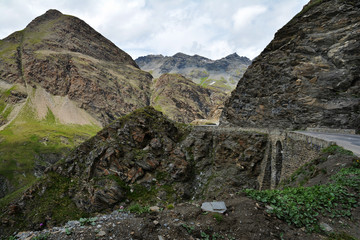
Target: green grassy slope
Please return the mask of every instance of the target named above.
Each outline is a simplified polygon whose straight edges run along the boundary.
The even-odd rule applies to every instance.
[[[36,179],[34,169],[36,165],[41,168],[48,166],[54,161],[64,155],[81,142],[96,134],[101,128],[95,125],[90,125],[62,124],[58,122],[53,113],[49,109],[45,118],[41,120],[37,119],[31,105],[29,100],[24,106],[18,115],[4,130],[0,131],[0,175],[9,181],[11,187],[10,191],[14,191],[32,182]]]

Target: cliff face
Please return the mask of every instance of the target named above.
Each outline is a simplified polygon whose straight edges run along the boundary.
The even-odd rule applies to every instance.
[[[177,73],[182,75],[200,85],[222,90],[227,92],[235,88],[236,85],[248,66],[251,64],[251,60],[246,57],[241,57],[235,53],[217,60],[212,60],[198,55],[190,56],[182,53],[178,53],[172,56],[151,55],[140,57],[135,60],[142,70],[148,71],[156,78],[157,78],[166,73]]]
[[[85,110],[93,116],[104,125],[118,117],[134,110],[139,107],[143,107],[149,104],[149,90],[151,82],[151,75],[140,70],[130,56],[118,48],[112,43],[81,20],[75,17],[64,15],[56,10],[49,10],[43,15],[33,20],[26,28],[7,37],[0,42],[0,79],[10,83],[17,83],[35,88],[39,85],[52,95],[66,96],[76,102],[77,106]]]
[[[341,1],[333,0],[324,0],[322,1],[312,1],[296,16],[292,20],[276,33],[274,38],[261,54],[255,59],[226,103],[221,119],[222,126],[228,124],[249,127],[268,127],[299,129],[311,127],[350,128],[360,130],[360,41],[360,2],[350,0]]]
[[[151,105],[161,111],[171,119],[178,122],[189,123],[196,119],[210,119],[214,121],[218,121],[223,105],[226,99],[227,95],[220,90],[203,88],[195,83],[179,74],[163,74],[160,78],[156,80],[152,87]]]

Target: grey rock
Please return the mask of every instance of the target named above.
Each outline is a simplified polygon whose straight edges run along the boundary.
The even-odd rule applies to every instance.
[[[100,237],[102,236],[105,236],[106,234],[106,232],[102,230],[100,231],[95,235]]]
[[[329,225],[326,223],[322,222],[321,221],[320,226],[324,231],[328,232],[332,232],[333,230],[333,228]]]
[[[78,221],[69,221],[65,224],[65,228],[66,227],[72,228],[80,225],[80,222]]]
[[[202,210],[208,212],[213,212],[224,213],[227,209],[225,203],[226,202],[204,202],[201,207]]]

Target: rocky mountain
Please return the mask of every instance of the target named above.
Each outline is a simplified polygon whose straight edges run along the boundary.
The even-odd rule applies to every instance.
[[[49,10],[43,15],[33,20],[24,30],[16,32],[0,41],[0,186],[0,198],[11,192],[29,184],[42,174],[43,170],[61,158],[73,148],[100,130],[102,126],[108,124],[116,118],[136,109],[150,104],[150,86],[153,78],[147,72],[141,71],[131,57],[97,32],[84,22],[76,17],[65,15],[56,10]]]
[[[43,15],[35,19],[23,30],[12,34],[0,42],[0,79],[9,83],[17,83],[32,89],[42,88],[48,93],[58,96],[65,97],[74,102],[76,106],[83,109],[103,125],[139,107],[143,107],[149,104],[149,89],[151,82],[151,77],[148,73],[141,71],[131,57],[89,26],[84,21],[72,16],[64,15],[56,10],[49,10]],[[55,113],[56,117],[61,118],[62,114]]]
[[[140,57],[135,60],[141,69],[145,71],[148,71],[156,78],[165,73],[178,73],[200,85],[206,87],[219,89],[228,92],[235,88],[236,84],[243,74],[248,66],[251,64],[251,60],[246,57],[241,57],[235,53],[218,60],[212,60],[198,55],[190,56],[182,53],[178,53],[172,56],[151,55]]]
[[[221,124],[239,125],[245,127],[303,129],[307,127],[353,128],[360,132],[360,44],[359,40],[360,36],[360,5],[359,1],[311,0],[299,14],[275,34],[275,37],[265,49],[253,62],[244,75],[236,89],[232,93],[225,106],[221,119]]]
[[[189,123],[197,119],[207,119],[206,122],[218,122],[222,109],[222,108],[227,96],[224,92],[216,89],[211,89],[205,88],[196,84],[179,74],[163,74],[157,79],[155,79],[152,87],[151,104],[154,108],[162,112],[171,119],[178,122]]]

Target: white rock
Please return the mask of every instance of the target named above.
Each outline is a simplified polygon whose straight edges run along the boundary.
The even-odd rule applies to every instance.
[[[159,212],[160,210],[161,209],[157,206],[153,206],[149,208],[151,212]]]
[[[201,207],[202,210],[208,212],[214,212],[223,213],[227,210],[226,206],[224,202],[204,202]]]
[[[106,234],[106,232],[101,230],[102,231],[98,231],[100,232],[96,234],[96,236],[100,236],[99,237],[107,235]]]
[[[323,222],[321,222],[320,225],[321,228],[327,232],[332,232],[333,230],[333,228],[327,224]]]

